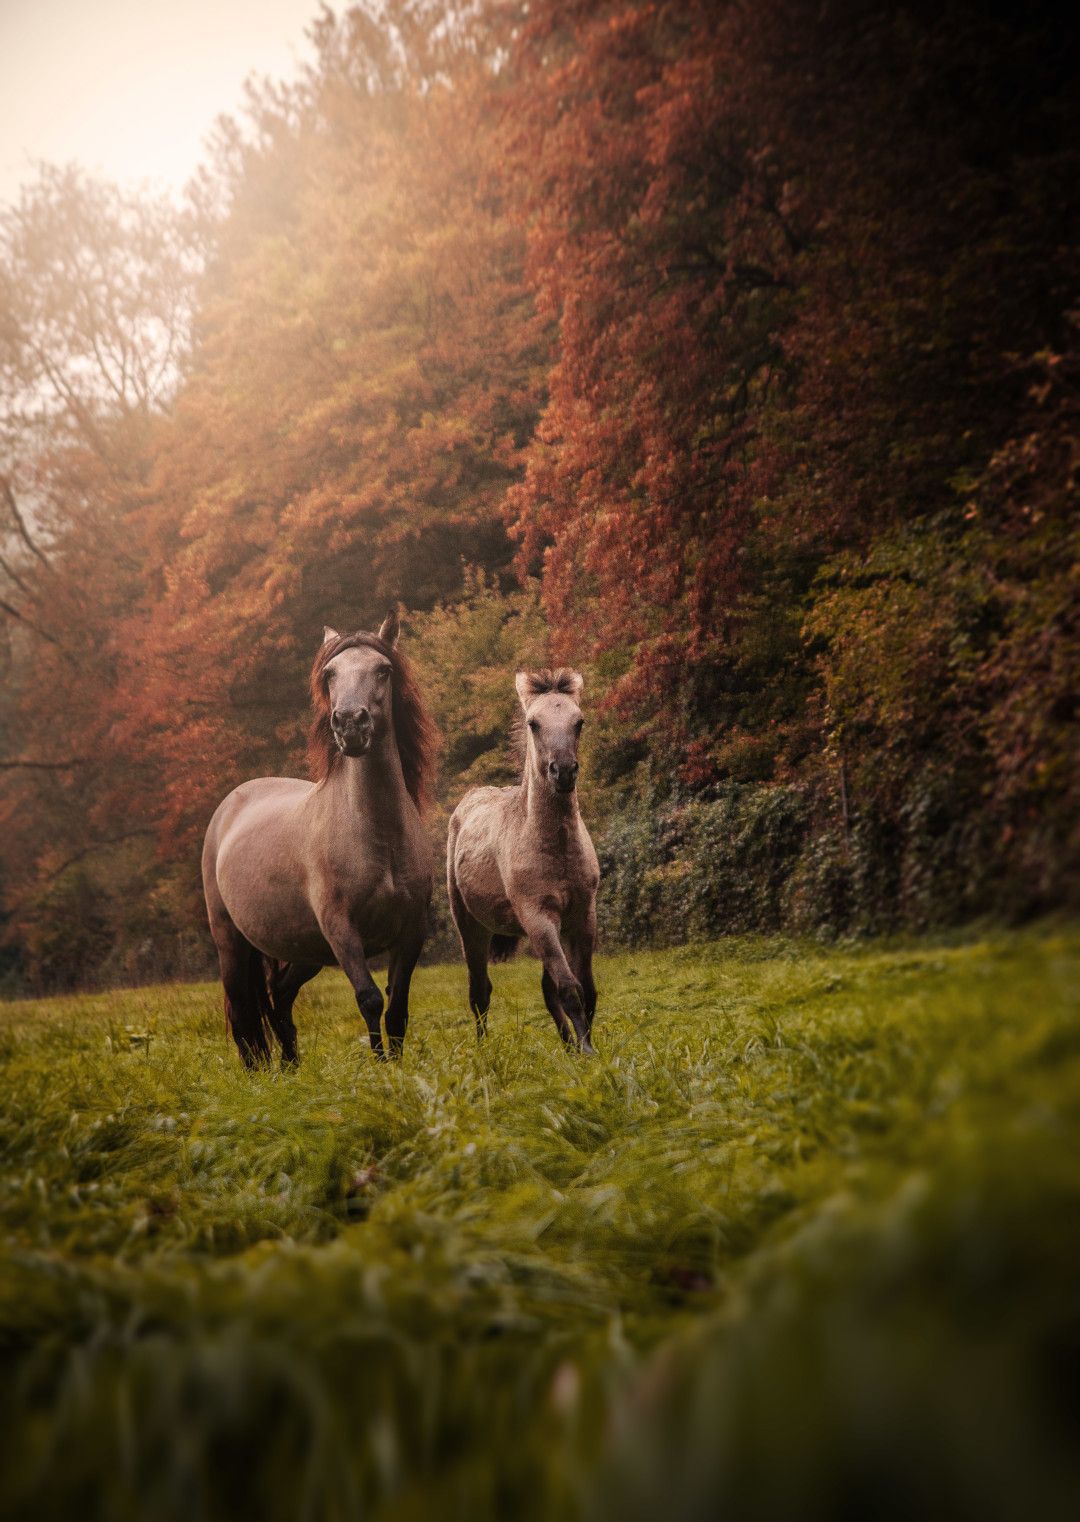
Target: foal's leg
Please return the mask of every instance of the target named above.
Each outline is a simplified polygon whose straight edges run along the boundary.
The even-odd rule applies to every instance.
[[[518,915],[533,950],[543,963],[544,977],[550,981],[551,991],[542,983],[546,1003],[563,1038],[567,1039],[563,1024],[556,1013],[556,1006],[569,1024],[581,1050],[591,1054],[592,1050],[585,1013],[582,985],[571,970],[561,943],[558,922],[548,914],[535,913]]]
[[[571,1047],[575,1045],[575,1032],[560,1003],[555,983],[546,969],[542,973],[541,986],[545,1004],[553,1019],[561,1039],[566,1046]]]
[[[593,977],[592,962],[596,939],[596,915],[593,907],[580,931],[568,935],[569,951],[569,961],[582,987],[584,1013],[590,1036],[594,1020],[597,1002],[597,992]]]
[[[385,1058],[381,1027],[381,1018],[384,1004],[383,997],[370,972],[359,933],[346,919],[328,922],[320,921],[320,927],[336,958],[353,987],[358,1006],[367,1026],[371,1048],[379,1059]]]
[[[469,973],[469,1003],[476,1022],[478,1039],[486,1033],[487,1015],[493,986],[488,973],[488,961],[492,934],[469,913],[451,873],[448,883],[451,912],[458,930]]]
[[[411,979],[425,939],[426,915],[419,931],[414,931],[395,948],[391,956],[386,1017],[386,1030],[391,1057],[401,1055],[408,1023],[408,1004]]]
[[[300,988],[321,970],[319,964],[288,963],[276,962],[273,966],[269,981],[271,994],[270,1023],[281,1045],[281,1061],[283,1066],[295,1066],[299,1060],[296,1028],[292,1018],[292,1008]]]

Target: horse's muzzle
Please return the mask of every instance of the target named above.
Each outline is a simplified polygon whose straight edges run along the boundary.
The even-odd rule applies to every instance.
[[[356,713],[346,713],[336,710],[331,717],[331,731],[341,754],[351,757],[363,756],[370,746],[373,734],[373,722],[366,708]]]
[[[548,767],[548,774],[556,791],[562,794],[568,794],[574,791],[579,770],[579,765],[577,761],[562,763],[551,761]]]
[[[335,733],[335,740],[340,752],[347,757],[355,758],[363,756],[370,747],[372,732],[370,726],[362,731],[343,733]]]

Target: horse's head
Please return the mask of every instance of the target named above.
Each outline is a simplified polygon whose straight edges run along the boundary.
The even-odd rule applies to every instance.
[[[339,752],[348,757],[363,757],[374,740],[379,740],[391,725],[393,714],[393,660],[379,646],[392,653],[397,641],[399,628],[397,612],[390,612],[380,627],[373,643],[353,643],[342,646],[342,636],[330,627],[324,629],[323,647],[327,657],[322,664],[320,674],[328,710],[330,735]],[[326,650],[332,644],[339,647],[336,651]]]
[[[398,649],[399,621],[397,612],[391,610],[376,633],[361,632],[342,636],[328,627],[311,671],[310,686],[314,714],[308,737],[308,750],[313,779],[319,783],[332,777],[346,757],[361,757],[385,736],[388,744],[396,745],[405,787],[422,812],[439,739],[408,661]]]
[[[524,712],[527,753],[527,765],[539,779],[562,795],[574,792],[579,769],[578,745],[584,722],[579,703],[584,681],[579,673],[564,668],[555,671],[519,672],[515,679],[516,690]]]

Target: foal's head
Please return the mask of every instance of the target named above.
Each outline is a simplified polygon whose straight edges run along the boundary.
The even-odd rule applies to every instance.
[[[335,771],[345,758],[360,758],[389,733],[396,742],[406,787],[420,807],[427,779],[433,762],[438,737],[409,666],[397,649],[399,622],[396,610],[385,618],[377,633],[359,632],[345,636],[328,627],[310,675],[314,717],[309,736],[309,755],[315,779],[322,780]]]
[[[526,765],[536,777],[562,795],[574,792],[579,768],[577,756],[578,744],[584,722],[579,704],[584,682],[580,674],[565,667],[554,671],[519,672],[515,679],[516,690],[524,712],[526,743]]]

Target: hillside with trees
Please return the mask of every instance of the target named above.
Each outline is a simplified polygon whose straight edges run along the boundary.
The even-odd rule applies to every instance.
[[[514,668],[535,660],[573,661],[586,675],[583,804],[601,851],[607,941],[636,944],[766,928],[830,935],[1024,918],[1080,896],[1078,517],[1078,148],[1075,51],[1048,8],[909,5],[553,0],[448,8],[400,0],[318,22],[315,62],[294,85],[252,89],[247,118],[226,126],[182,209],[51,168],[0,215],[0,870],[5,987],[74,985],[192,973],[209,964],[198,878],[198,841],[218,797],[248,775],[304,772],[305,681],[323,624],[370,628],[395,603],[445,740],[432,840],[466,784],[509,778]]]

